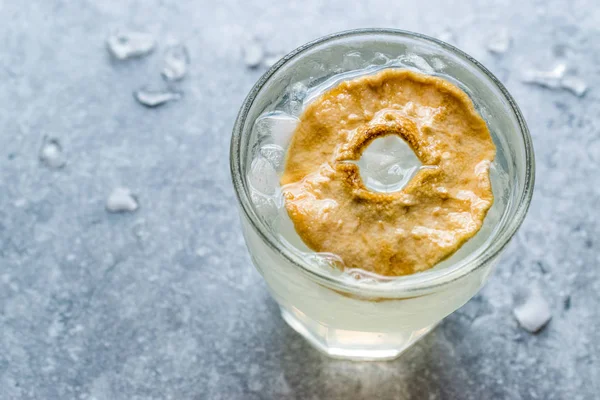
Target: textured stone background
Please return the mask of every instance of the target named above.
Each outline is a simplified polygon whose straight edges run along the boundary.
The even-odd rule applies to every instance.
[[[595,0],[565,1],[383,1],[207,1],[115,0],[70,2],[62,0],[0,1],[0,399],[8,399],[482,399],[593,399],[600,393],[600,321],[599,240],[600,180],[597,170],[600,160],[600,8]],[[319,36],[344,29],[375,26],[401,28],[436,35],[449,28],[455,35],[455,43],[487,65],[505,83],[522,108],[534,137],[537,159],[537,189],[528,218],[484,290],[395,363],[355,363],[330,360],[320,355],[285,325],[249,259],[242,240],[228,169],[228,147],[233,120],[246,93],[265,69],[249,70],[243,63],[241,44],[254,35],[272,52],[285,52]],[[131,92],[143,84],[160,81],[161,54],[168,38],[180,39],[188,45],[192,61],[190,75],[179,86],[186,93],[183,100],[152,111],[135,103]],[[146,59],[117,63],[109,58],[103,42],[110,31],[123,26],[156,33],[162,46]],[[551,90],[521,83],[522,70],[532,67],[551,69],[560,56],[591,88],[582,99],[562,90]],[[544,331],[533,336],[519,328],[511,313],[520,292],[532,285],[539,287],[551,304],[553,319]],[[129,186],[139,197],[141,208],[132,214],[109,214],[103,209],[107,195],[117,185]],[[63,170],[49,170],[36,159],[45,134],[60,139],[69,162]],[[489,37],[505,26],[514,40],[507,54],[498,57],[485,50]]]

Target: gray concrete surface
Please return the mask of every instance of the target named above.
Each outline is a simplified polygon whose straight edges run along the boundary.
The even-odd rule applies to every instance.
[[[130,1],[0,0],[0,399],[594,399],[600,391],[600,280],[599,265],[600,155],[600,9],[596,1],[382,1],[357,2],[339,1]],[[408,29],[433,35],[452,29],[458,46],[475,56],[499,76],[521,105],[534,137],[537,159],[537,187],[529,216],[488,284],[479,295],[395,363],[355,363],[330,360],[320,355],[285,325],[245,250],[228,172],[228,148],[232,123],[243,98],[264,69],[250,70],[243,65],[241,42],[257,36],[270,52],[287,51],[321,35],[350,28],[375,26]],[[159,109],[145,109],[134,101],[132,91],[145,84],[160,82],[161,55],[167,42],[178,38],[188,46],[192,62],[189,76],[178,85],[186,97]],[[159,38],[159,49],[146,59],[112,62],[105,49],[105,37],[118,27],[148,30]],[[591,87],[584,97],[521,83],[520,76],[525,67],[551,68],[559,56]],[[521,290],[538,285],[551,304],[553,318],[544,331],[534,336],[520,329],[511,313]],[[131,214],[108,214],[103,206],[112,189],[123,184],[138,196],[140,208]],[[61,141],[67,162],[63,169],[53,170],[39,163],[38,152],[45,134]],[[489,36],[505,26],[514,40],[508,52],[500,57],[485,51]]]

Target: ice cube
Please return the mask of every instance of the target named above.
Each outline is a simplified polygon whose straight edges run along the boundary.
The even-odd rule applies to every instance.
[[[382,152],[378,152],[375,150],[371,150],[369,146],[363,153],[357,164],[361,170],[365,175],[376,174],[387,169],[398,160],[395,156]]]
[[[519,324],[526,330],[532,333],[535,333],[541,330],[550,320],[552,316],[547,302],[538,290],[532,290],[523,304],[520,305],[513,310],[515,316]]]
[[[526,70],[522,80],[527,83],[536,84],[540,86],[552,89],[564,89],[569,91],[579,97],[583,96],[586,92],[588,88],[587,84],[581,79],[572,75],[566,75],[567,68],[564,63],[558,63],[555,68],[550,71],[543,71],[532,69]]]
[[[386,138],[381,138],[377,139],[366,149],[358,163],[361,177],[367,188],[373,191],[386,193],[398,191],[402,189],[414,175],[418,170],[420,163],[410,148],[404,153],[400,147],[400,145],[408,147],[402,140],[396,137],[389,137],[397,140],[397,143],[392,143],[386,147],[380,148],[380,143],[385,143]]]
[[[371,175],[378,178],[375,179],[389,178],[393,181],[398,179],[395,177],[390,177],[386,175],[405,175],[401,171],[407,171],[418,168],[421,164],[414,152],[405,141],[396,136],[391,135],[374,140],[363,153],[358,163],[361,170],[361,175],[367,176]]]
[[[361,53],[357,51],[353,51],[348,53],[343,56],[342,64],[342,68],[346,71],[350,71],[362,68],[364,66],[364,62]]]
[[[265,115],[256,120],[254,128],[258,137],[258,139],[264,142],[270,142],[286,149],[288,146],[294,131],[298,124],[299,120],[285,113],[279,112],[274,112]]]
[[[384,65],[388,63],[389,62],[389,58],[383,54],[381,53],[376,53],[375,57],[371,60],[371,64],[374,65]]]
[[[525,70],[522,78],[523,82],[528,83],[534,84],[548,88],[555,89],[560,87],[561,83],[566,71],[566,65],[563,63],[558,63],[553,69],[549,71],[545,71],[534,69],[529,69]]]
[[[164,62],[164,66],[162,72],[163,77],[167,80],[172,81],[180,80],[187,74],[188,66],[190,61],[189,54],[186,47],[182,45],[175,45],[168,48],[165,53]]]
[[[172,101],[176,101],[182,98],[182,92],[174,91],[170,89],[165,88],[161,89],[156,89],[147,87],[143,87],[135,91],[134,94],[135,99],[141,104],[147,107],[152,108],[160,106]]]
[[[430,65],[426,59],[416,54],[409,53],[403,57],[399,57],[399,59],[413,65],[421,71],[428,74],[433,74],[435,71],[431,65]]]
[[[587,84],[584,81],[577,77],[571,76],[567,76],[562,79],[561,83],[561,87],[571,92],[577,96],[582,97],[586,92],[588,88]]]
[[[257,156],[252,162],[248,176],[250,185],[254,190],[263,195],[270,196],[274,196],[277,192],[279,188],[279,178],[275,169],[273,166],[268,160],[261,156]]]
[[[507,29],[503,28],[493,34],[493,36],[488,40],[487,48],[490,52],[498,54],[503,54],[509,49],[512,40],[510,35]]]
[[[433,67],[437,71],[443,70],[446,66],[446,64],[441,59],[437,58],[434,58],[430,61],[432,61]]]
[[[298,82],[294,84],[287,90],[285,98],[284,111],[290,114],[296,116],[302,112],[304,101],[308,93],[308,88],[303,82]]]
[[[273,167],[278,171],[282,169],[284,159],[285,155],[285,150],[281,146],[274,144],[266,144],[260,148],[260,155],[270,162]]]
[[[272,196],[265,195],[252,188],[251,187],[250,194],[251,200],[258,215],[266,221],[267,223],[272,224],[276,219],[278,215],[278,207],[276,198]]]
[[[264,57],[264,50],[261,44],[257,40],[252,40],[245,45],[243,51],[244,49],[244,61],[246,65],[250,68],[255,68],[260,65]]]
[[[110,212],[116,213],[121,212],[131,212],[137,210],[139,206],[138,202],[136,198],[131,192],[128,188],[118,187],[113,190],[109,196],[106,203],[106,209]]]
[[[119,60],[125,60],[131,58],[144,56],[150,53],[154,50],[156,43],[152,35],[147,33],[128,31],[123,31],[109,36],[107,39],[107,47],[112,56]]]
[[[414,175],[419,168],[418,166],[408,167],[408,168],[402,165],[398,164],[394,164],[389,167],[388,171],[387,171],[389,175],[395,175],[403,178],[407,176],[411,176]]]
[[[63,152],[62,147],[59,141],[55,139],[45,139],[39,154],[39,158],[41,162],[45,165],[50,168],[57,169],[62,168],[66,164],[66,160]]]

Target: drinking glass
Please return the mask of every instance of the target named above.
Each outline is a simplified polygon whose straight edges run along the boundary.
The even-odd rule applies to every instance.
[[[518,106],[502,84],[481,64],[465,53],[446,43],[420,34],[390,29],[360,29],[333,34],[303,45],[286,56],[264,74],[250,91],[242,106],[234,126],[230,155],[231,174],[239,205],[243,232],[253,263],[262,275],[286,322],[318,349],[332,357],[361,360],[393,359],[426,334],[445,317],[466,303],[483,285],[503,250],[524,219],[532,196],[534,183],[534,157],[531,138]],[[497,154],[490,170],[495,200],[479,233],[465,244],[455,255],[427,271],[385,280],[351,279],[315,259],[307,250],[289,243],[265,213],[281,211],[281,204],[271,200],[272,209],[265,211],[265,201],[256,200],[248,175],[261,140],[256,124],[262,115],[280,110],[299,113],[310,99],[298,97],[298,83],[309,95],[311,87],[333,85],[356,70],[376,72],[380,68],[405,68],[445,78],[458,86],[468,94],[488,126],[497,149]]]

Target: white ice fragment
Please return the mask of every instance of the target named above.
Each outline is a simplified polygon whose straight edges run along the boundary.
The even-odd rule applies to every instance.
[[[50,168],[56,169],[61,168],[66,164],[66,160],[64,155],[59,141],[55,139],[45,139],[40,152],[39,157],[43,164]]]
[[[285,149],[287,148],[299,121],[298,119],[287,114],[279,112],[275,112],[264,115],[257,120],[254,128],[259,139],[267,142],[271,142]]]
[[[286,94],[286,98],[283,110],[289,114],[295,116],[300,115],[302,111],[304,106],[304,102],[308,93],[308,88],[304,83],[300,82],[296,82],[287,89]]]
[[[360,172],[367,175],[372,174],[374,175],[384,170],[386,170],[393,164],[397,161],[397,158],[393,155],[375,151],[367,148],[363,153],[360,159],[356,163],[362,171]]]
[[[532,290],[529,294],[525,302],[513,310],[515,316],[520,325],[526,330],[532,333],[535,333],[542,329],[549,321],[552,318],[549,306],[544,298],[538,290]]]
[[[430,61],[432,61],[433,66],[436,71],[440,71],[444,69],[446,66],[446,64],[441,59],[437,58],[434,58]]]
[[[250,68],[255,68],[260,65],[264,57],[264,50],[261,44],[255,40],[248,42],[244,47],[244,61],[246,65]]]
[[[156,89],[145,87],[139,89],[134,92],[134,98],[141,104],[147,107],[152,108],[157,107],[172,101],[176,101],[182,98],[182,93],[168,89]]]
[[[583,96],[586,92],[588,88],[587,84],[584,81],[577,77],[572,76],[568,76],[563,78],[561,82],[561,87],[571,92],[579,97]]]
[[[368,188],[374,191],[387,193],[401,190],[419,169],[421,163],[412,150],[404,141],[396,136],[388,136],[383,138],[379,138],[372,142],[363,153],[357,164],[359,167],[361,177]]]
[[[526,70],[523,79],[524,82],[533,84],[552,89],[565,89],[580,97],[584,95],[588,88],[586,83],[581,79],[572,75],[565,76],[567,69],[566,65],[564,63],[560,63],[552,71],[541,71],[532,69]]]
[[[512,39],[507,29],[503,28],[495,33],[493,35],[489,40],[487,45],[487,49],[491,52],[497,54],[504,54],[510,47]]]
[[[308,90],[307,86],[303,83],[301,82],[297,82],[291,86],[288,91],[288,95],[290,99],[300,101],[302,102],[305,98],[307,96]]]
[[[274,144],[266,144],[260,148],[260,153],[266,160],[270,162],[273,167],[277,170],[279,170],[282,168],[285,155],[285,150],[281,146]]]
[[[112,56],[119,60],[124,60],[135,57],[140,57],[149,54],[154,50],[156,43],[152,35],[140,32],[125,31],[110,35],[107,39],[107,47]]]
[[[526,83],[537,84],[537,85],[553,89],[559,88],[566,71],[566,65],[563,63],[558,63],[552,70],[548,71],[544,71],[533,69],[529,69],[525,70],[522,79]]]
[[[252,162],[248,176],[250,185],[254,190],[263,195],[270,196],[275,195],[279,187],[279,178],[275,169],[271,163],[262,156],[257,156]]]
[[[109,196],[106,203],[106,209],[110,212],[130,212],[135,211],[139,207],[138,202],[136,198],[128,188],[118,187],[113,190]]]
[[[388,63],[389,62],[389,58],[385,55],[381,53],[376,53],[374,57],[371,61],[371,64],[374,65],[384,65]]]
[[[162,72],[163,77],[167,80],[171,81],[180,80],[187,74],[188,66],[190,62],[189,54],[186,47],[182,45],[175,45],[168,48],[165,53],[164,60],[164,66]]]
[[[344,54],[342,62],[342,66],[345,71],[350,71],[362,68],[364,63],[363,58],[360,52],[356,51],[353,51],[348,53]]]
[[[292,88],[289,94],[289,101],[287,105],[287,109],[291,115],[298,115],[302,112],[305,96],[306,98],[307,90],[303,84],[297,83]]]
[[[278,215],[278,207],[277,200],[272,196],[265,195],[251,188],[250,192],[251,196],[251,200],[258,215],[270,224],[274,222]]]
[[[411,64],[422,72],[429,74],[435,73],[435,71],[425,58],[413,53],[409,53],[398,57],[398,61],[399,60],[406,63]]]

